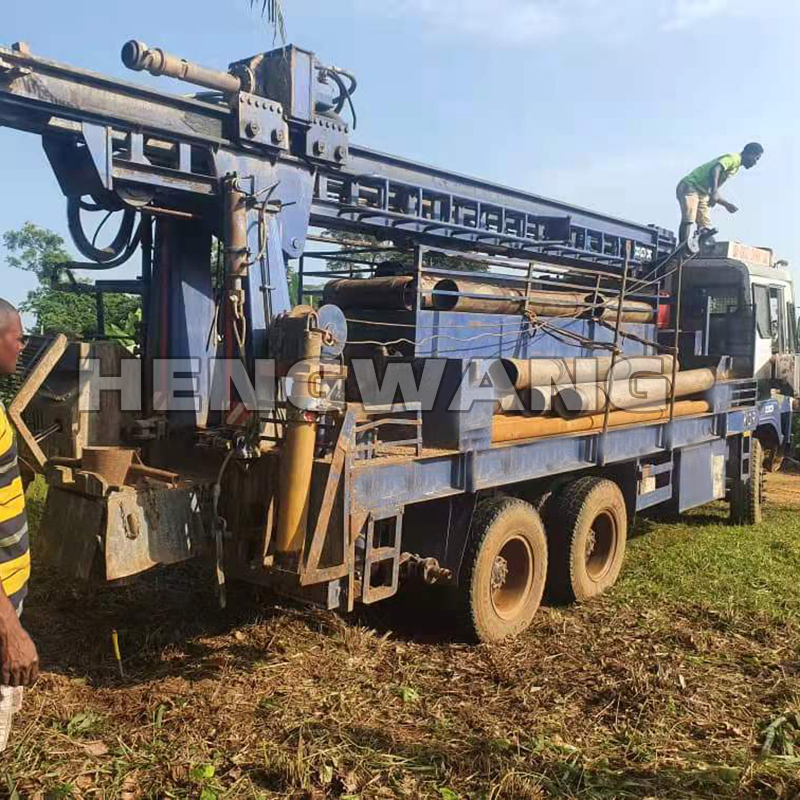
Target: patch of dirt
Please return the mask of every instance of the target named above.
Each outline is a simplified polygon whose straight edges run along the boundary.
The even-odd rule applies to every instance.
[[[800,474],[784,472],[779,472],[766,475],[765,487],[768,502],[778,505],[796,507],[800,507]]]

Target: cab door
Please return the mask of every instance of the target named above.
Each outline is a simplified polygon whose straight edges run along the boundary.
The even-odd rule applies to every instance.
[[[754,284],[752,286],[756,330],[755,335],[753,374],[756,379],[769,380],[772,376],[772,358],[779,330],[777,322],[773,325],[773,315],[770,291],[770,286],[766,284]]]

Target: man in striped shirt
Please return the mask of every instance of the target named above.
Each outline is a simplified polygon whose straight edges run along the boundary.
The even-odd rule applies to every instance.
[[[27,590],[30,568],[29,538],[24,493],[17,460],[17,449],[14,431],[0,402],[0,750],[4,750],[7,743],[13,714],[21,707],[23,687],[34,685],[38,675],[38,656],[35,646],[19,620]],[[0,374],[14,374],[18,357],[24,346],[24,338],[19,313],[10,303],[0,298]]]

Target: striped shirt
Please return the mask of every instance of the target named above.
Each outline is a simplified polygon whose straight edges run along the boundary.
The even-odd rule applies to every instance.
[[[0,403],[0,579],[5,593],[10,599],[15,608],[19,607],[27,592],[30,573],[30,559],[28,527],[24,492],[17,459],[17,447],[15,433],[7,417],[2,403]]]

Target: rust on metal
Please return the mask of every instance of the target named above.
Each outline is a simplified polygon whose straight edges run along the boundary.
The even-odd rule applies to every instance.
[[[134,450],[128,448],[103,446],[105,447],[85,447],[82,452],[81,465],[83,470],[98,475],[112,486],[120,486],[124,484],[133,460]]]
[[[110,493],[105,502],[94,501],[107,508],[104,536],[105,580],[114,580],[143,572],[157,565],[167,565],[187,560],[197,555],[205,538],[202,517],[202,499],[199,489],[150,489],[141,491],[125,490]]]
[[[346,413],[338,435],[320,508],[306,559],[301,568],[301,584],[305,586],[340,578],[348,574],[349,566],[347,534],[348,528],[346,523],[347,509],[345,508],[342,522],[343,540],[342,545],[343,563],[322,568],[319,565],[329,529],[329,525],[337,496],[341,488],[348,453],[354,445],[355,421],[355,412],[351,407]]]
[[[603,429],[605,414],[601,413],[572,419],[563,419],[559,417],[531,417],[495,415],[492,426],[492,443],[519,441],[551,435],[599,431]],[[665,420],[669,420],[670,412],[668,407],[660,407],[653,410],[646,407],[633,411],[614,411],[609,416],[609,427]],[[686,416],[706,414],[712,409],[707,401],[695,401],[687,400],[675,404],[675,416]]]
[[[22,414],[63,355],[68,345],[68,340],[63,334],[59,334],[48,348],[22,385],[20,389],[9,406],[8,415],[17,432],[32,456],[41,471],[47,462],[47,457],[35,437],[22,418]]]

